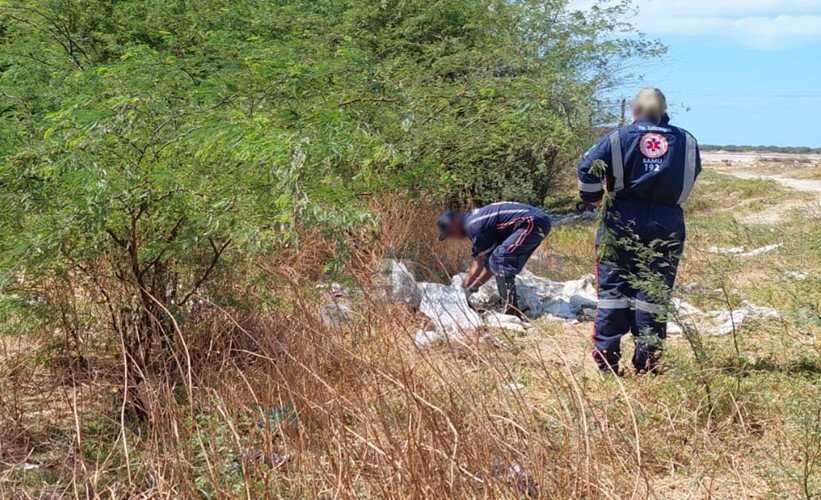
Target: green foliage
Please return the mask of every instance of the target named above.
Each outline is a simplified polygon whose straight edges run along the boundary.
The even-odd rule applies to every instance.
[[[629,29],[618,17],[624,6],[595,7],[586,13],[572,11],[565,0],[400,1],[322,0],[159,2],[91,0],[0,1],[0,252],[3,305],[39,298],[38,286],[80,282],[109,311],[111,328],[126,337],[129,354],[146,365],[152,339],[170,336],[197,297],[228,264],[297,245],[300,229],[316,224],[337,237],[375,225],[362,201],[387,191],[434,193],[456,205],[513,199],[541,204],[562,169],[573,162],[601,118],[594,106],[597,97],[618,82],[631,58],[656,56],[663,48],[635,37],[617,38]],[[51,310],[75,336],[81,311]],[[340,262],[330,262],[328,272],[339,274]]]

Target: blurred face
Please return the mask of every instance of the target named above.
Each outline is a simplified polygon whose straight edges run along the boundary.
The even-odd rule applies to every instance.
[[[440,241],[444,239],[458,239],[466,237],[466,235],[462,226],[462,217],[458,217],[458,216],[447,222],[439,221],[438,226],[440,230]]]
[[[461,217],[460,217],[451,221],[447,229],[447,233],[449,238],[461,239],[467,237],[463,227]]]

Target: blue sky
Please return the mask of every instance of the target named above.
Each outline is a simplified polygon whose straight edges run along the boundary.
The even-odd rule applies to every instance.
[[[648,37],[660,39],[670,50],[663,60],[647,64],[639,70],[646,76],[641,84],[658,86],[665,92],[670,103],[674,123],[688,129],[704,144],[738,144],[821,147],[821,0],[633,0],[638,10],[634,22]],[[630,88],[623,91],[628,98],[636,89]]]

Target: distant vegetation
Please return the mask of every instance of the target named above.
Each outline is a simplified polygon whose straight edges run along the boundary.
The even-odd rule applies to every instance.
[[[221,306],[268,311],[270,296],[252,298],[232,287],[249,279],[248,267],[258,257],[279,263],[307,249],[324,253],[309,267],[339,277],[352,242],[367,247],[380,221],[379,201],[394,196],[404,208],[414,199],[434,199],[436,206],[465,206],[505,198],[540,203],[593,138],[593,124],[606,120],[596,103],[638,59],[656,56],[664,47],[629,35],[618,5],[583,13],[570,10],[565,2],[489,0],[382,0],[176,1],[162,2],[91,0],[0,1],[0,315],[5,332],[64,331],[61,353],[86,363],[95,352],[91,338],[122,348],[123,371],[134,383],[126,393],[141,418],[148,418],[141,384],[159,371],[182,328],[186,339],[204,318],[198,306],[207,297]],[[319,234],[328,239],[306,246],[307,236]]]
[[[115,332],[128,332],[127,351],[144,367],[154,342],[183,314],[192,299],[229,266],[261,252],[269,257],[297,246],[307,228],[318,228],[340,240],[373,226],[375,217],[368,204],[390,192],[406,199],[428,196],[455,207],[507,198],[541,204],[562,170],[587,146],[600,115],[596,99],[615,84],[633,60],[658,54],[664,48],[637,38],[617,39],[624,29],[618,9],[597,8],[586,14],[568,10],[565,3],[490,1],[319,1],[237,2],[225,0],[162,2],[87,0],[78,7],[67,1],[0,2],[0,293],[59,282],[72,290],[82,274],[91,286],[88,295],[114,311],[130,310],[128,317],[110,321]],[[101,285],[110,279],[123,287],[121,297]]]
[[[757,146],[743,145],[739,146],[733,145],[701,145],[701,151],[708,151],[743,152],[762,152],[788,154],[821,154],[821,147],[816,148],[810,147],[792,147],[770,146],[765,146],[761,145]]]
[[[379,300],[399,285],[378,286],[387,256],[403,258],[420,278],[441,279],[462,268],[470,246],[436,242],[435,220],[444,205],[461,207],[504,198],[540,203],[573,182],[572,165],[599,132],[594,125],[615,122],[603,99],[625,84],[623,72],[664,50],[627,26],[631,1],[594,2],[588,13],[573,12],[567,0],[0,0],[0,498],[288,498],[684,498],[818,498],[821,487],[821,299],[819,295],[821,219],[786,220],[776,228],[740,225],[735,218],[792,196],[773,181],[733,179],[708,170],[687,206],[693,229],[680,289],[695,306],[725,311],[733,333],[702,336],[689,318],[666,348],[667,372],[659,377],[600,379],[590,359],[590,325],[543,320],[525,332],[486,331],[450,336],[421,348],[412,341],[429,323],[411,308]],[[575,278],[593,271],[595,227],[584,224],[558,226],[539,255],[544,271]],[[739,324],[749,300],[784,311],[779,321]],[[707,252],[707,248],[774,245],[778,250],[748,260]]]

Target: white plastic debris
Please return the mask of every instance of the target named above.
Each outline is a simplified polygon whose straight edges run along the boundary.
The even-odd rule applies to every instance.
[[[710,247],[706,250],[710,253],[719,254],[726,254],[735,255],[741,257],[752,257],[767,253],[782,247],[784,243],[779,243],[765,246],[748,251],[745,250],[745,247]]]
[[[522,333],[525,333],[531,326],[515,316],[507,315],[493,311],[487,311],[482,314],[482,319],[485,325],[491,328],[493,328]]]
[[[531,326],[515,317],[493,312],[502,303],[493,280],[486,284],[473,294],[469,302],[462,286],[464,275],[453,276],[451,285],[421,282],[416,283],[416,293],[419,298],[419,310],[431,320],[431,329],[418,331],[414,341],[419,345],[426,345],[439,339],[452,337],[460,338],[463,333],[486,327],[521,333],[527,332]],[[593,317],[598,303],[594,277],[588,274],[577,280],[561,282],[546,280],[526,271],[516,277],[521,306],[528,311],[528,316],[573,323]],[[724,335],[738,328],[746,319],[776,319],[780,317],[777,310],[743,302],[741,307],[733,311],[704,311],[680,299],[672,299],[667,328],[670,335],[682,334],[687,326],[713,335]],[[403,277],[408,268],[396,266],[401,271],[396,276]],[[406,292],[391,295],[396,298],[407,297]],[[486,311],[481,316],[473,308]],[[493,339],[487,338],[493,344]]]
[[[795,281],[803,281],[809,278],[810,274],[806,272],[789,271],[784,274],[785,278]]]
[[[756,306],[746,301],[742,302],[740,307],[732,311],[703,311],[696,307],[679,299],[672,299],[672,316],[668,322],[668,334],[674,335],[683,333],[684,326],[682,322],[686,318],[690,326],[713,335],[725,335],[740,327],[746,319],[766,320],[779,319],[780,315],[776,309]]]
[[[784,246],[780,243],[776,244],[769,245],[762,247],[749,251],[739,254],[743,257],[748,257],[755,256],[770,252]]]
[[[436,330],[447,333],[456,333],[478,329],[483,323],[479,314],[470,307],[464,291],[447,285],[433,283],[419,282],[416,286],[420,296],[419,310],[432,321]]]
[[[406,264],[400,261],[392,259],[384,259],[377,264],[378,268],[371,278],[377,294],[377,299],[392,303],[403,303],[415,308],[419,307],[421,297],[418,290],[416,281],[413,275],[409,270]]]
[[[551,216],[551,225],[555,227],[583,222],[595,221],[599,214],[594,211],[589,211],[578,214],[557,215]]]
[[[698,308],[680,299],[674,298],[672,300],[672,310],[675,316],[679,316],[684,317],[694,315],[703,315],[704,313]]]
[[[707,252],[715,254],[730,254],[737,255],[741,254],[745,252],[745,247],[718,247],[712,246],[707,248]]]
[[[522,384],[518,383],[508,383],[510,384],[506,384],[501,388],[507,393],[515,393],[522,392],[525,388],[526,387]]]
[[[489,333],[485,333],[481,338],[481,340],[496,349],[507,349],[510,347],[508,342],[502,339],[495,335]]]
[[[715,311],[706,313],[707,317],[714,318],[720,325],[709,330],[713,335],[725,335],[738,329],[747,318],[763,320],[779,319],[780,315],[776,309],[765,307],[759,307],[744,301],[739,308],[732,311]]]
[[[339,298],[346,296],[348,293],[344,286],[339,283],[333,282],[331,286],[330,292],[332,297]]]
[[[516,277],[517,288],[519,293],[520,306],[532,317],[551,316],[562,319],[575,320],[585,317],[585,309],[595,309],[597,304],[597,298],[593,275],[585,275],[581,279],[562,282],[551,281],[534,275],[528,270]],[[491,309],[502,302],[494,283],[488,282],[472,297],[472,303],[478,307],[486,309]],[[453,279],[453,286],[459,286],[464,277],[460,275]]]
[[[443,332],[431,331],[420,329],[416,333],[414,340],[415,343],[420,346],[424,346],[432,343],[438,340],[447,338]]]
[[[319,311],[319,317],[324,326],[331,328],[338,328],[351,319],[351,310],[347,305],[340,303],[335,303],[322,306]]]
[[[669,322],[668,320],[667,325],[667,334],[670,335],[680,335],[684,333],[684,330],[682,326],[674,322]]]

